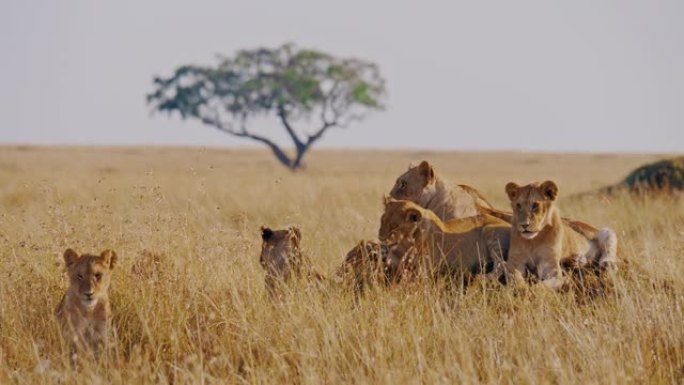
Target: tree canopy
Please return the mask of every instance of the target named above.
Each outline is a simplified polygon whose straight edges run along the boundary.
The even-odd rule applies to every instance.
[[[177,113],[183,118],[191,118],[231,135],[255,140],[268,146],[282,163],[293,170],[302,166],[303,155],[331,128],[347,126],[352,123],[363,119],[369,112],[383,108],[382,100],[385,94],[385,83],[376,64],[357,59],[341,59],[319,51],[308,49],[299,49],[290,43],[274,49],[262,48],[240,51],[232,57],[220,57],[216,66],[185,65],[177,68],[171,77],[154,77],[155,91],[146,97],[155,110],[171,113]],[[278,144],[264,135],[258,134],[251,130],[250,124],[253,119],[261,116],[272,116],[278,119],[293,142],[295,154],[290,155]],[[304,132],[295,128],[294,122],[316,119],[319,123],[313,132]]]

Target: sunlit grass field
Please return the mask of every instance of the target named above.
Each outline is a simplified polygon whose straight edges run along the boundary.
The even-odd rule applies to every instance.
[[[74,148],[0,147],[0,384],[266,383],[321,384],[645,384],[684,383],[684,205],[683,200],[580,195],[619,181],[634,167],[660,158],[654,155],[582,155],[564,154],[314,151],[304,172],[290,174],[265,151],[161,148]],[[388,193],[398,175],[425,158],[445,179],[479,188],[497,207],[508,208],[503,185],[551,178],[559,184],[561,214],[617,230],[624,264],[609,294],[585,302],[572,293],[556,294],[536,288],[523,295],[504,288],[476,285],[462,291],[431,284],[369,289],[360,299],[332,283],[293,282],[280,302],[269,300],[264,287],[264,275],[259,263],[261,224],[279,228],[296,223],[303,232],[303,246],[318,271],[331,275],[358,240],[376,238],[384,193]],[[80,253],[114,249],[119,256],[110,293],[114,308],[114,330],[111,346],[101,360],[72,370],[53,313],[68,284],[61,255],[68,246]],[[147,266],[148,276],[131,272],[135,263]],[[157,269],[150,263],[150,255],[157,255]]]

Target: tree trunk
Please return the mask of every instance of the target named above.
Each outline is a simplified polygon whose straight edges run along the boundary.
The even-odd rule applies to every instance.
[[[294,159],[289,156],[279,146],[274,143],[270,142],[271,143],[266,143],[276,157],[281,163],[292,171],[297,171],[302,167],[303,163],[302,163],[304,155],[307,153],[310,147],[310,144],[297,145],[295,149],[296,153]]]
[[[268,146],[271,150],[275,156],[280,162],[282,164],[292,170],[295,170],[294,163],[293,161],[280,147],[275,144],[271,143],[267,143]]]
[[[305,146],[298,147],[297,150],[296,156],[290,168],[294,171],[295,171],[301,168],[302,164],[302,160],[305,154],[308,150],[310,146],[308,145],[303,145]]]

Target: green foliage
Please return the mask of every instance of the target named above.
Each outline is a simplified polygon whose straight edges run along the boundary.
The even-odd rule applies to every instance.
[[[384,82],[376,65],[356,59],[339,59],[319,51],[299,49],[290,44],[273,49],[264,48],[239,51],[235,56],[222,58],[215,67],[186,65],[178,68],[170,78],[154,78],[156,90],[147,97],[148,102],[158,111],[177,112],[184,118],[193,117],[210,124],[230,125],[236,122],[243,124],[251,117],[272,113],[284,113],[288,118],[293,119],[310,116],[317,108],[325,124],[344,125],[367,110],[383,108],[381,101],[385,93]]]
[[[155,91],[146,97],[155,110],[171,113],[177,113],[183,118],[193,118],[229,134],[259,141],[269,146],[279,160],[292,169],[298,168],[305,152],[331,127],[345,127],[351,122],[363,119],[366,113],[383,108],[382,101],[385,94],[384,82],[375,64],[356,59],[340,59],[319,51],[303,49],[287,44],[274,49],[263,48],[239,51],[235,56],[219,58],[218,64],[213,67],[189,65],[179,67],[172,76],[166,78],[158,77],[154,79]],[[270,139],[250,132],[247,125],[252,117],[273,115],[278,117],[292,140],[296,151],[296,156],[292,158]],[[312,115],[320,119],[320,128],[304,137],[292,127],[292,122],[301,119],[311,120]]]

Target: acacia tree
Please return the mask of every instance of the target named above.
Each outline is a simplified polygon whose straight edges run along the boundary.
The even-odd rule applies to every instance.
[[[383,108],[381,101],[385,94],[384,81],[376,64],[356,59],[341,59],[316,50],[299,49],[289,43],[274,49],[263,48],[239,51],[234,57],[220,57],[215,67],[188,65],[178,67],[172,76],[167,78],[158,77],[154,78],[155,91],[146,97],[155,110],[171,113],[177,112],[183,119],[192,118],[230,135],[257,141],[267,145],[281,163],[293,170],[300,168],[305,154],[329,129],[346,127],[351,123],[363,119],[369,112]],[[250,120],[265,116],[272,116],[278,119],[294,144],[294,154],[289,154],[273,140],[250,129]],[[294,122],[318,122],[311,132],[296,128]]]

